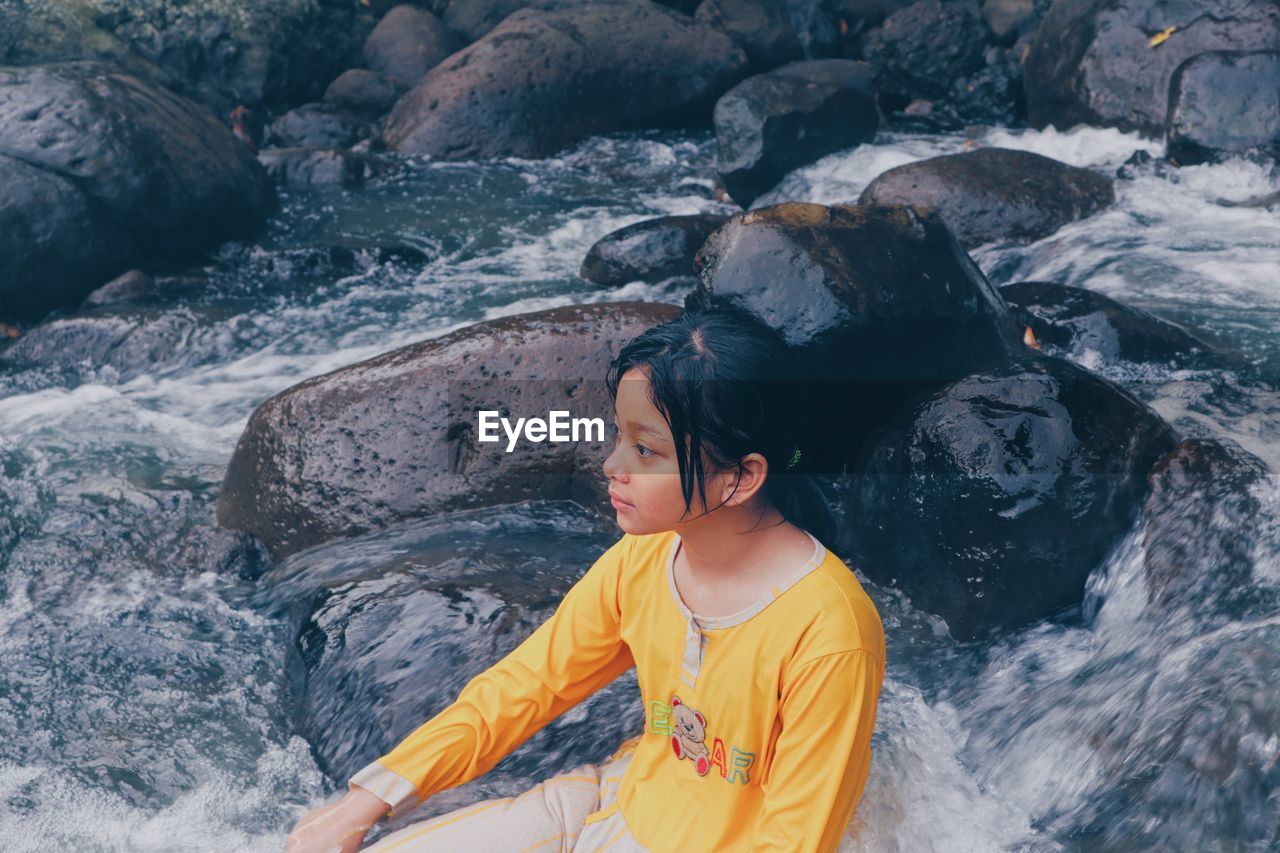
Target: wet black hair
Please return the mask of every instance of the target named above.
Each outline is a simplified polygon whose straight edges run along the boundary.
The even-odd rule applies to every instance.
[[[837,522],[828,500],[809,469],[804,449],[804,401],[788,347],[781,334],[744,309],[727,304],[686,310],[672,320],[648,329],[624,345],[610,367],[605,381],[616,405],[618,384],[626,372],[636,367],[648,375],[650,399],[671,428],[687,514],[692,511],[693,489],[697,486],[702,505],[706,507],[704,454],[717,471],[741,466],[741,460],[750,453],[758,452],[769,462],[765,482],[759,494],[788,521],[811,534],[831,550],[836,546]]]

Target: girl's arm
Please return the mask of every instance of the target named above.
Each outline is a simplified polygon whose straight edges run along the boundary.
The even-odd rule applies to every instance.
[[[349,780],[349,788],[362,787],[392,806],[392,815],[436,793],[479,777],[552,720],[633,666],[632,654],[620,635],[619,579],[635,539],[626,534],[609,548],[568,592],[553,615],[512,652],[468,683],[453,704],[415,730],[390,752],[365,767]]]
[[[883,665],[870,651],[859,649],[827,654],[799,665],[783,683],[780,712],[781,728],[767,777],[762,780],[764,807],[753,836],[751,851],[834,851],[850,821],[868,774],[877,703],[883,676]]]

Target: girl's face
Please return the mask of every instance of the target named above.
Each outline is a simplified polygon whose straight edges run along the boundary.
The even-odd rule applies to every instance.
[[[671,431],[660,411],[649,399],[649,381],[641,369],[633,368],[621,377],[617,390],[615,410],[616,443],[603,467],[619,526],[628,534],[641,535],[671,530],[706,512],[695,486],[690,514],[685,516],[685,505]],[[706,483],[707,500],[714,507],[722,501],[721,489],[723,477],[709,474]]]

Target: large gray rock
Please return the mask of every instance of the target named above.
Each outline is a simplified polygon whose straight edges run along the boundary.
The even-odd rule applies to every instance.
[[[788,172],[834,152],[873,140],[880,124],[873,70],[866,62],[833,59],[798,62],[744,80],[721,97],[715,106],[714,118],[718,147],[717,167],[728,194],[744,207],[778,183]]]
[[[938,215],[910,207],[840,206],[789,203],[756,209],[733,219],[711,236],[697,258],[701,269],[699,286],[686,301],[688,308],[723,303],[745,308],[782,333],[797,358],[798,378],[810,384],[823,417],[811,419],[814,467],[832,471],[855,457],[860,443],[878,419],[899,408],[907,397],[935,389],[975,371],[1005,365],[1011,356],[1026,351],[1004,301],[963,251]]]
[[[609,507],[602,465],[610,449],[604,441],[520,443],[508,454],[506,440],[493,444],[478,442],[478,409],[500,410],[513,422],[520,417],[546,418],[551,410],[568,410],[572,417],[612,418],[612,406],[603,380],[610,362],[625,341],[678,313],[675,306],[643,303],[607,303],[554,309],[482,323],[302,382],[266,401],[253,413],[227,470],[216,513],[221,526],[252,531],[277,559],[320,542],[376,529],[397,521],[452,509],[493,505],[530,499],[571,500],[602,509]]]
[[[99,209],[67,178],[0,154],[0,319],[32,320],[57,306],[74,304],[97,285],[125,268],[139,254],[130,236]]]
[[[937,211],[966,249],[993,241],[1030,242],[1049,235],[1068,223],[1091,215],[1115,202],[1112,178],[1028,152],[996,148],[983,148],[968,152],[940,156],[899,166],[884,173],[869,184],[858,201],[863,204],[913,204]]]
[[[1252,52],[1215,52],[1198,55],[1179,66],[1172,79],[1169,99],[1167,156],[1185,165],[1212,161],[1255,150],[1280,157],[1280,50]]]
[[[862,43],[863,56],[877,69],[879,86],[882,91],[908,99],[939,99],[946,96],[954,82],[979,70],[984,65],[984,55],[991,42],[991,34],[975,6],[964,2],[943,3],[938,0],[921,0],[888,16],[880,27],[869,32]]]
[[[367,67],[405,89],[415,86],[428,71],[463,46],[456,37],[432,12],[403,3],[391,9],[369,36],[362,48]]]
[[[1030,124],[1038,128],[1053,124],[1061,130],[1079,124],[1116,127],[1160,137],[1164,133],[1171,77],[1180,64],[1199,53],[1218,50],[1267,50],[1280,45],[1280,4],[1273,2],[1231,2],[1196,0],[1056,0],[1044,17],[1026,64],[1025,84]],[[1174,28],[1163,41],[1152,47],[1152,41],[1170,28]]]
[[[142,260],[176,260],[205,250],[231,237],[249,234],[264,220],[275,200],[268,176],[251,152],[202,107],[144,80],[99,63],[79,62],[16,68],[0,68],[0,158],[11,158],[48,174],[43,179],[9,164],[6,169],[26,176],[0,192],[17,199],[5,206],[32,231],[31,245],[17,245],[4,252],[8,275],[0,281],[0,308],[38,314],[70,301],[74,304],[100,284]],[[39,213],[16,210],[37,182],[48,186],[48,209]],[[26,242],[20,231],[0,231],[0,244]],[[45,276],[53,269],[60,273],[54,286]]]
[[[695,12],[698,19],[731,36],[746,52],[753,71],[763,71],[804,58],[804,46],[788,21],[783,8],[774,0],[704,0]]]
[[[621,129],[706,122],[716,98],[744,76],[748,61],[742,50],[727,36],[687,16],[644,0],[591,0],[544,9],[526,8],[510,16],[488,34],[432,70],[415,88],[399,100],[390,115],[383,135],[390,146],[403,152],[447,160],[508,156],[543,157],[589,135]]]
[[[848,547],[862,556],[864,569],[873,580],[900,588],[916,607],[943,616],[956,639],[971,640],[1054,616],[1082,601],[1086,579],[1130,527],[1145,493],[1147,471],[1174,446],[1176,435],[1153,411],[1126,391],[1064,360],[1031,355],[1003,368],[972,375],[908,406],[880,426],[855,466],[846,510]]]
[[[341,0],[62,0],[0,2],[0,64],[23,65],[85,59],[108,61],[209,105],[223,116],[234,104],[291,103],[317,98],[327,81],[354,62],[368,29],[357,3]]]

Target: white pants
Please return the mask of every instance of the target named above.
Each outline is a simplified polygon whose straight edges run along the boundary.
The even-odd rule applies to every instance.
[[[611,759],[600,765],[586,764],[552,777],[517,796],[487,800],[406,827],[363,849],[367,851],[407,853],[514,853],[518,851],[577,853],[584,851],[618,853],[646,850],[633,839],[615,803],[618,789],[636,744],[634,739],[623,744]]]

